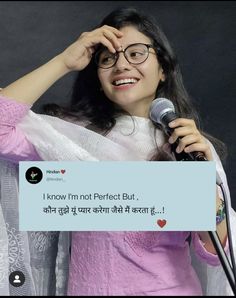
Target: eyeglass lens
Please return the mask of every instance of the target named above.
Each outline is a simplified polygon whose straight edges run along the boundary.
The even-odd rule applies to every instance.
[[[129,63],[134,64],[139,64],[143,62],[147,59],[149,53],[149,49],[148,45],[139,43],[141,44],[135,44],[128,46],[125,50],[114,53],[109,52],[107,49],[100,52],[97,62],[98,66],[102,68],[108,68],[114,66],[117,61],[119,57],[119,52],[123,52],[126,59]]]

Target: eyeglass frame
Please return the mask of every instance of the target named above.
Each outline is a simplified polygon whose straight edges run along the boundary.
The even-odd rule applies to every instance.
[[[114,64],[111,65],[113,66],[105,67],[107,68],[99,66],[98,62],[99,54],[104,50],[97,51],[94,58],[95,64],[96,64],[98,68],[107,69],[111,68],[116,65],[117,62],[119,58],[119,53],[123,53],[126,60],[129,64],[134,65],[138,65],[143,63],[148,59],[149,55],[150,51],[149,53],[150,48],[153,48],[155,51],[155,49],[154,45],[150,44],[140,43],[135,43],[127,46],[126,48],[119,51],[114,52],[116,53],[110,53],[113,54],[115,56],[115,60]],[[125,52],[128,48],[132,46],[139,45],[139,44],[144,45],[147,47],[147,52],[148,54],[144,61],[137,63],[130,62],[127,58],[125,54]]]

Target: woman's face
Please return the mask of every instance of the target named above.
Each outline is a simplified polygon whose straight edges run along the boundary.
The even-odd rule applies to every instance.
[[[157,59],[154,49],[150,47],[149,51],[149,55],[146,61],[138,65],[130,64],[126,59],[123,53],[119,53],[119,57],[115,65],[109,69],[98,68],[98,75],[103,91],[108,98],[115,103],[131,114],[131,115],[143,117],[148,117],[150,105],[155,96],[158,85],[161,79],[163,82],[165,79],[163,71]],[[122,46],[122,49],[126,49],[129,45],[137,43],[151,44],[151,39],[132,26],[126,26],[119,30],[125,34],[119,40]],[[126,81],[122,80],[126,79]]]

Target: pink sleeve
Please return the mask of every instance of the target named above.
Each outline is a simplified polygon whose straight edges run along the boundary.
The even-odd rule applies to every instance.
[[[26,138],[22,131],[16,126],[24,117],[28,112],[31,107],[31,105],[26,104],[17,102],[12,99],[0,96],[0,159],[5,159],[17,163],[24,160],[41,160],[36,151],[34,147]]]
[[[198,233],[197,232],[193,232],[191,233],[192,237],[192,243],[197,257],[208,264],[213,266],[217,266],[221,264],[219,259],[218,255],[213,254],[209,252],[205,249],[204,244],[201,240]],[[224,250],[227,254],[229,250],[228,245],[228,240],[227,240]]]

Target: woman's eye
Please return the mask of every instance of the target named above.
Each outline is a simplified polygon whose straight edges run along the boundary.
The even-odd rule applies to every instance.
[[[114,56],[110,54],[106,54],[108,55],[103,55],[100,57],[100,61],[103,65],[104,64],[110,63],[114,61]]]
[[[109,57],[103,57],[101,61],[102,63],[106,63],[113,60],[113,58],[108,56]]]
[[[140,52],[137,51],[132,52],[130,53],[130,57],[135,58],[137,58],[144,55],[144,53],[139,51]]]

